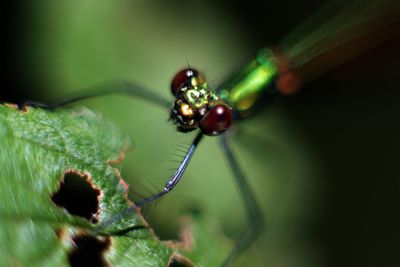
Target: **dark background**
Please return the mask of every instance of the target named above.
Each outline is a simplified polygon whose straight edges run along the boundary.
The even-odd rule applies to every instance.
[[[2,55],[1,78],[6,89],[2,90],[1,94],[2,100],[13,101],[22,101],[28,99],[36,99],[46,90],[41,83],[41,77],[33,77],[26,73],[27,69],[24,65],[24,61],[27,57],[27,50],[29,50],[29,42],[32,37],[32,32],[37,25],[37,20],[35,10],[37,7],[33,1],[14,1],[3,3],[1,20],[3,40],[2,43]],[[228,14],[235,17],[246,30],[248,35],[248,42],[252,44],[255,48],[263,47],[267,43],[275,43],[282,39],[298,22],[300,22],[327,1],[307,1],[307,3],[299,3],[296,1],[258,1],[254,0],[246,1],[245,5],[242,1],[214,1],[208,0],[203,2],[215,9],[222,14]],[[182,1],[178,0],[167,3],[158,2],[159,5],[168,5],[184,12],[189,5]],[[266,24],[268,27],[268,34],[259,34],[265,32]],[[282,20],[281,13],[288,14]]]
[[[302,129],[317,150],[318,154],[326,169],[325,181],[327,189],[319,201],[319,212],[313,219],[303,226],[300,238],[320,249],[325,266],[400,266],[400,259],[398,255],[400,248],[400,218],[399,214],[400,194],[399,167],[400,105],[399,74],[400,62],[400,39],[396,38],[379,46],[340,66],[307,85],[298,95],[279,100],[279,104],[293,120],[302,125]],[[29,49],[30,32],[33,26],[35,13],[30,11],[33,4],[26,1],[9,1],[1,8],[2,42],[1,85],[0,99],[4,101],[19,102],[28,99],[48,99],[46,84],[42,82],[43,77],[34,77],[24,65]],[[298,23],[324,3],[320,1],[251,1],[205,1],[221,13],[228,13],[239,21],[239,25],[247,30],[247,41],[256,50],[266,44],[277,42]],[[176,8],[185,10],[185,1],[175,1]],[[267,34],[259,34],[265,31],[266,24],[270,27]]]

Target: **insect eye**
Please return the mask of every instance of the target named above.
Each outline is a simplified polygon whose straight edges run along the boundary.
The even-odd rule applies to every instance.
[[[203,134],[213,136],[221,134],[229,128],[232,122],[233,117],[232,112],[230,108],[224,105],[217,105],[212,109],[206,113],[206,114],[200,122],[199,127]]]
[[[196,83],[203,82],[203,79],[201,75],[197,70],[191,68],[187,68],[178,72],[174,77],[171,84],[171,91],[174,96],[176,96],[182,87],[191,85],[195,85]]]

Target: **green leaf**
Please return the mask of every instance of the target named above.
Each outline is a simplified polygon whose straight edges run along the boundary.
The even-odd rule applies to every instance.
[[[181,241],[178,246],[179,253],[195,262],[197,267],[220,266],[223,261],[224,261],[233,245],[233,241],[229,240],[222,234],[222,230],[215,219],[209,218],[205,218],[200,214],[195,214],[191,216],[183,216],[181,219],[182,223],[181,236]]]
[[[94,240],[98,239],[106,248],[103,260],[117,266],[166,266],[172,253],[172,249],[154,237],[139,214],[133,213],[127,218],[111,225],[101,232],[106,234],[125,229],[132,229],[125,232],[123,236],[113,236],[111,242],[104,236],[94,234],[97,226],[129,207],[126,195],[127,191],[117,169],[111,166],[121,159],[129,145],[129,139],[100,115],[84,108],[67,111],[59,110],[52,112],[28,107],[25,111],[9,106],[0,106],[0,204],[0,266],[68,266],[68,257],[75,248],[73,243],[80,237],[90,237]],[[95,200],[99,200],[97,209],[91,220],[72,214],[54,203],[52,198],[60,188],[60,181],[68,175],[83,178],[81,182],[94,192],[93,188],[100,190],[98,196],[94,195]]]

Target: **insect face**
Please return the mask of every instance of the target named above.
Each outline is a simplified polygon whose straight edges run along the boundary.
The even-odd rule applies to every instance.
[[[175,76],[171,84],[171,90],[176,97],[176,99],[171,110],[170,117],[171,119],[177,126],[178,131],[187,132],[200,128],[204,135],[219,135],[229,128],[232,121],[232,111],[207,85],[202,75],[197,71],[193,69],[185,69],[178,72]]]

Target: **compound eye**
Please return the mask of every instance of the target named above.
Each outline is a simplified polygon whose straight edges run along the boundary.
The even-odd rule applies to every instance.
[[[204,135],[215,136],[220,134],[227,130],[230,126],[232,122],[233,118],[232,112],[230,108],[224,105],[217,105],[212,109],[208,112],[206,114],[200,122],[199,127]]]
[[[171,91],[174,96],[176,96],[179,92],[181,88],[185,86],[196,85],[196,83],[204,82],[202,77],[197,70],[191,68],[187,68],[178,72],[174,77],[171,84]]]

